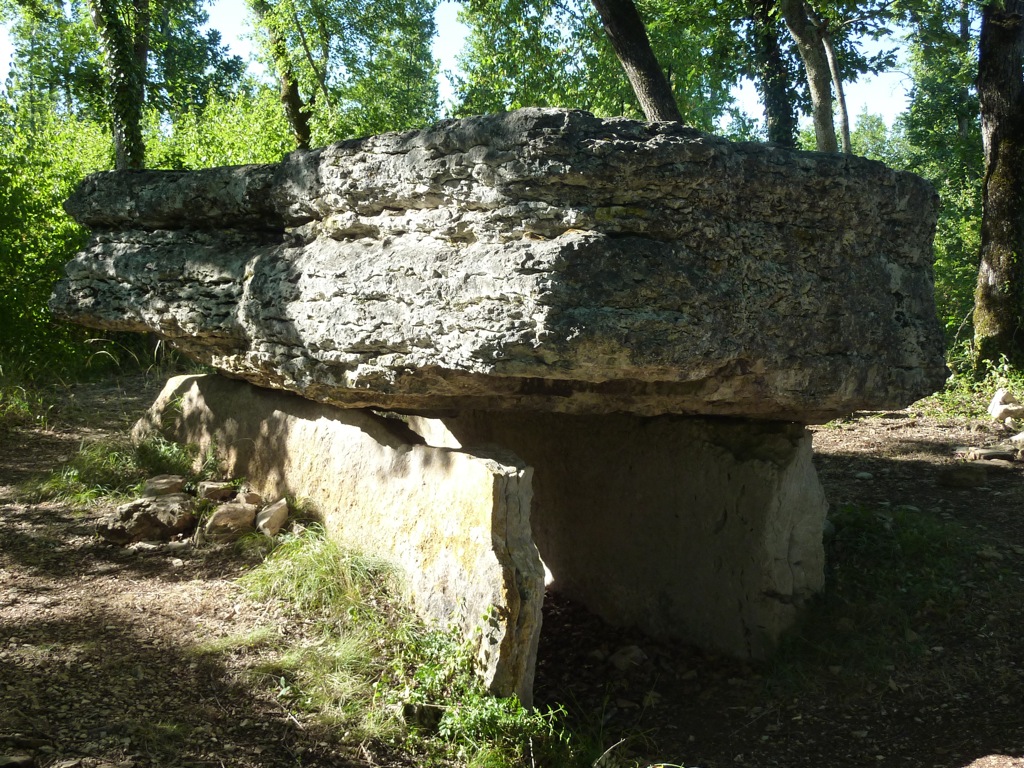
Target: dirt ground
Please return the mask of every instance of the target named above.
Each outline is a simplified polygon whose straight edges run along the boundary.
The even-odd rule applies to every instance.
[[[693,768],[866,766],[940,768],[1024,768],[1024,469],[991,470],[985,485],[954,489],[937,483],[942,468],[955,464],[957,447],[985,447],[1005,441],[1010,433],[988,422],[944,422],[909,411],[868,415],[814,429],[816,464],[832,506],[859,504],[885,511],[905,506],[966,527],[976,538],[978,579],[967,572],[967,596],[959,613],[924,639],[919,659],[884,671],[882,678],[849,679],[840,665],[781,684],[770,667],[744,664],[608,627],[580,608],[550,595],[546,605],[536,687],[539,703],[563,703],[608,751],[598,768],[660,762]],[[102,544],[93,533],[99,510],[82,515],[54,503],[28,504],[18,498],[16,484],[60,465],[84,440],[124,430],[148,407],[162,381],[136,377],[72,388],[45,428],[0,433],[0,707],[0,765],[70,768],[165,766],[396,766],[395,758],[321,730],[282,707],[270,686],[253,683],[243,654],[201,654],[195,649],[274,621],[267,608],[246,601],[233,580],[253,564],[228,551],[135,552]],[[620,672],[612,661],[625,655],[636,658]]]

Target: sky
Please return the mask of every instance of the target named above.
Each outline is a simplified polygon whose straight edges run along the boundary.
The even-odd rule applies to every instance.
[[[869,112],[882,115],[889,125],[906,108],[909,77],[899,72],[890,72],[876,77],[864,77],[855,83],[847,84],[846,96],[852,123],[866,106]],[[221,32],[222,38],[234,53],[248,60],[252,52],[252,43],[248,38],[248,13],[244,0],[214,0],[209,6],[210,26]],[[457,69],[456,57],[463,44],[467,29],[456,20],[458,2],[440,2],[436,15],[438,34],[434,41],[433,54],[440,63],[441,72]],[[761,118],[762,110],[752,83],[747,82],[733,91],[741,108],[751,116]],[[0,83],[6,78],[12,54],[11,46],[5,30],[0,26]],[[447,79],[442,74],[438,79],[442,104],[447,102],[452,92]]]

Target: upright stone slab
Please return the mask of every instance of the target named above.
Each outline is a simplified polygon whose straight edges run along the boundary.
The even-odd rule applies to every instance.
[[[322,514],[328,532],[342,542],[398,565],[418,612],[444,625],[457,621],[477,640],[482,675],[491,692],[501,696],[517,695],[530,704],[544,588],[543,569],[530,532],[531,470],[508,451],[474,452],[426,446],[404,423],[355,409],[342,410],[213,375],[171,378],[151,410],[133,429],[135,440],[157,432],[171,439],[215,449],[231,476],[242,477],[268,499],[291,495],[308,498]]]
[[[811,434],[793,423],[673,417],[643,418],[627,414],[588,416],[541,413],[512,414],[479,411],[434,419],[410,418],[410,425],[432,443],[452,447],[493,442],[510,448],[535,468],[533,530],[543,561],[553,576],[551,587],[578,601],[614,624],[635,626],[654,636],[676,639],[743,658],[765,658],[795,618],[798,610],[823,584],[822,526],[827,505],[811,461]]]

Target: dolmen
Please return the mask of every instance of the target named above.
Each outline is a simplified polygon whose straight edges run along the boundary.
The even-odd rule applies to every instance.
[[[246,477],[267,497],[302,496],[317,506],[332,537],[398,564],[413,605],[427,618],[461,624],[477,644],[481,673],[493,694],[530,700],[545,588],[559,591],[615,624],[745,658],[764,658],[823,581],[823,525],[827,504],[812,463],[810,425],[861,410],[902,407],[940,388],[945,378],[942,334],[933,307],[932,246],[938,198],[925,181],[870,160],[726,141],[678,124],[599,119],[580,111],[531,109],[441,123],[426,130],[370,137],[290,155],[280,164],[193,171],[112,172],[90,176],[66,204],[69,213],[93,234],[55,289],[51,308],[61,317],[95,328],[153,333],[219,373],[173,378],[136,430],[215,448],[231,476]]]

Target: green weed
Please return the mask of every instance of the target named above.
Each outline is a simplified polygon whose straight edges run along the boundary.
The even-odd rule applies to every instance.
[[[399,597],[401,583],[395,570],[379,560],[347,552],[326,537],[319,527],[311,527],[287,536],[262,564],[241,578],[241,582],[254,599],[278,601],[312,628],[274,657],[253,669],[283,703],[330,726],[343,727],[354,737],[387,743],[397,749],[414,751],[424,763],[453,760],[479,768],[502,768],[521,765],[564,766],[590,765],[582,756],[586,753],[563,727],[565,710],[528,711],[515,699],[498,699],[488,695],[476,674],[473,650],[458,631],[426,626],[412,614]]]
[[[960,354],[950,356],[949,365],[952,372],[943,390],[916,403],[912,408],[932,417],[955,419],[987,418],[987,408],[997,389],[1006,388],[1020,398],[1024,398],[1024,371],[1014,367],[1004,358],[997,364],[990,363],[985,371],[978,372],[974,371],[970,360]]]
[[[121,437],[82,444],[78,452],[60,468],[41,480],[33,481],[22,488],[22,494],[35,499],[56,499],[80,508],[88,507],[100,499],[124,497],[139,491],[142,483],[149,477],[161,474],[182,474],[193,483],[212,474],[216,464],[208,458],[204,460],[198,470],[194,468],[198,454],[197,446],[185,446],[159,438],[151,439],[135,446]]]

